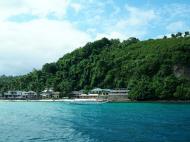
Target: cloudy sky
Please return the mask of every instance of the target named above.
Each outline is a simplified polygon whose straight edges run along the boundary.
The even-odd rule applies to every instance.
[[[155,38],[159,37],[180,31],[185,31],[190,30],[190,0],[0,0],[0,75],[6,74],[7,75],[20,75],[25,74],[31,71],[35,68],[39,70],[44,63],[55,61],[66,53],[70,52],[79,47],[85,45],[85,43],[104,37],[111,38],[119,38],[122,40],[132,36],[142,39]]]

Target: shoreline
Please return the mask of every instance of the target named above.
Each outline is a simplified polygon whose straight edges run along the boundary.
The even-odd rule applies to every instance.
[[[55,99],[57,100],[49,99],[35,100],[10,100],[6,99],[8,100],[0,100],[0,102],[63,102],[67,99]]]
[[[115,101],[111,100],[113,101],[109,101],[106,103],[190,103],[190,100],[142,100],[144,101],[131,100]],[[92,101],[96,102],[97,101],[98,103],[98,100],[90,99],[83,99],[85,100],[77,99],[49,99],[33,100],[8,100],[0,99],[0,102],[68,102],[76,100],[81,101]]]

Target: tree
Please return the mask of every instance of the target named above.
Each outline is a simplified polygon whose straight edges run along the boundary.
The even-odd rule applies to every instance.
[[[134,37],[130,37],[129,39],[125,40],[124,40],[122,44],[125,44],[123,45],[127,46],[131,44],[139,42],[140,40]]]
[[[172,39],[173,38],[176,38],[176,35],[175,34],[171,34]]]
[[[185,33],[185,37],[186,37],[190,36],[190,35],[189,31],[186,31]]]
[[[44,72],[53,74],[56,73],[57,69],[56,63],[46,63],[42,68],[43,73]]]
[[[186,85],[187,84],[182,84],[178,86],[177,86],[175,94],[174,92],[174,97],[176,97],[178,99],[185,100],[189,100],[190,98],[190,90],[189,86],[190,84]]]
[[[176,35],[176,37],[181,37],[182,35],[181,31],[180,33],[179,31]]]
[[[130,90],[129,94],[129,98],[135,100],[140,100],[155,99],[154,93],[151,83],[150,78],[146,76],[142,76],[140,79],[136,80],[137,79],[133,80],[134,79],[130,80],[128,87]]]

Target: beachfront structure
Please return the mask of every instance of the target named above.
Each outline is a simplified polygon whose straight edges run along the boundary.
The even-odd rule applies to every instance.
[[[60,92],[54,92],[53,89],[49,88],[51,89],[45,89],[39,96],[36,92],[32,91],[10,91],[3,93],[5,94],[0,95],[0,99],[12,99],[25,100],[29,100],[44,99],[59,99],[60,97]]]
[[[69,94],[73,97],[76,98],[80,98],[81,95],[84,94],[83,90],[79,90],[81,91],[73,91]]]
[[[47,88],[43,91],[42,92],[40,95],[42,99],[59,99],[60,97],[60,92],[54,92],[53,88]]]
[[[93,94],[91,93],[88,94],[84,93],[84,90],[79,90],[81,91],[73,91],[71,92],[71,96],[74,98],[79,98],[84,99],[97,98],[98,96],[98,94],[94,92]]]
[[[59,99],[60,97],[60,92],[53,92],[52,97],[54,99]]]
[[[128,95],[129,90],[124,88],[122,88],[118,89],[110,90],[108,94],[111,95]]]
[[[22,98],[25,99],[37,99],[38,97],[36,92],[32,91],[27,91],[29,92],[23,91],[22,94]]]
[[[123,96],[127,97],[128,95],[129,90],[124,88],[118,89],[108,89],[94,88],[96,89],[92,89],[91,92],[90,90],[88,94],[84,94],[83,92],[79,91],[73,91],[72,94],[74,98],[82,98],[86,99],[91,98],[99,98],[107,96],[107,97],[112,96]]]
[[[85,99],[89,99],[96,98],[100,95],[96,94],[79,94],[81,95],[74,97],[76,98]]]
[[[90,94],[107,95],[128,95],[129,90],[125,88],[112,89],[108,89],[94,88],[96,89],[92,89],[90,92]]]
[[[93,94],[104,95],[108,95],[111,90],[112,89],[107,89],[95,88],[96,89],[92,89],[89,93],[89,94]]]
[[[50,88],[47,88],[43,91],[42,92],[40,95],[42,98],[43,99],[50,99],[51,98],[53,93],[53,89],[52,88],[48,89]]]
[[[7,99],[21,99],[22,97],[22,91],[9,91],[4,93],[4,98]]]
[[[77,96],[81,95],[82,93],[79,91],[73,91],[69,94],[76,97]]]
[[[33,91],[27,91],[29,92],[23,91],[7,91],[9,92],[5,92],[2,98],[5,99],[37,99],[37,93]]]

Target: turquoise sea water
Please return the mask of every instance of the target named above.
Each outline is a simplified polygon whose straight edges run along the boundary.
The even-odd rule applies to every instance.
[[[68,104],[61,102],[0,102],[0,142],[73,142],[186,142],[190,141],[190,104],[180,104],[158,103],[111,103],[95,105],[84,105]]]

